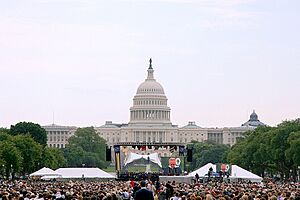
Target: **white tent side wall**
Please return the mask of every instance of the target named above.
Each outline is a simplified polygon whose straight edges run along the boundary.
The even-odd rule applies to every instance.
[[[261,182],[263,179],[259,176],[238,166],[236,165],[232,165],[231,170],[231,176],[228,178],[232,181],[244,180],[248,180],[252,182]],[[200,176],[198,177],[205,177],[206,174],[207,176],[210,167],[212,167],[214,172],[216,172],[216,165],[211,163],[209,163],[192,172],[186,176],[195,177],[196,173]]]
[[[249,180],[253,182],[261,182],[263,179],[259,176],[238,166],[236,165],[232,165],[232,173],[230,177],[231,180],[240,179]]]
[[[56,172],[61,174],[62,178],[63,179],[82,178],[100,178],[111,179],[115,178],[115,177],[108,173],[98,168],[60,168],[56,170]]]
[[[208,174],[209,169],[212,167],[212,168],[215,173],[216,169],[216,165],[215,165],[211,163],[207,163],[207,164],[192,172],[187,175],[188,176],[196,177],[194,176],[197,174],[200,176],[198,177],[203,177],[207,174]]]

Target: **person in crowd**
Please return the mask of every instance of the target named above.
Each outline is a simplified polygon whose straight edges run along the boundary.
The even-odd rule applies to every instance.
[[[169,181],[166,185],[166,198],[169,199],[173,196],[173,193],[174,191],[173,187],[170,183]]]
[[[170,198],[170,200],[179,200],[179,196],[178,198],[179,194],[177,193],[178,192],[174,193],[173,197]]]
[[[154,200],[154,196],[152,191],[148,190],[146,187],[146,183],[145,181],[141,181],[141,184],[140,182],[141,189],[136,192],[135,195],[134,199],[137,200]]]

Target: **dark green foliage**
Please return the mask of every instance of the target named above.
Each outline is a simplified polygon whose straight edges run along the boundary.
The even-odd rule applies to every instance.
[[[61,151],[58,149],[50,149],[39,143],[34,140],[31,133],[43,133],[45,129],[40,129],[39,125],[31,123],[22,123],[17,124],[16,126],[12,126],[14,130],[12,131],[8,131],[0,132],[0,158],[1,176],[7,178],[11,175],[27,175],[45,166],[50,168],[55,169],[62,166],[65,166],[66,162]],[[21,128],[27,127],[28,132]],[[17,130],[22,131],[18,133]]]
[[[288,144],[289,144],[289,148],[287,149],[285,153],[286,153],[286,157],[294,162],[295,165],[300,166],[300,131],[296,131],[298,132],[292,132],[289,136],[287,140]]]
[[[40,166],[41,167],[46,167],[50,168],[54,170],[59,168],[61,167],[65,167],[66,165],[66,160],[64,157],[63,153],[61,149],[54,148],[50,148],[46,147],[43,149],[42,156]]]
[[[3,167],[3,169],[5,172],[5,176],[8,178],[11,173],[12,175],[19,172],[21,167],[22,162],[22,158],[20,153],[15,145],[11,141],[7,140],[5,141],[1,141],[0,144],[0,159],[2,163]]]
[[[42,145],[34,141],[32,137],[28,134],[29,135],[19,135],[15,136],[12,140],[14,144],[20,153],[22,158],[21,172],[22,174],[23,175],[31,173],[39,169],[38,167],[42,154]]]
[[[3,132],[0,131],[0,141],[1,141],[9,140],[13,137],[7,133]]]
[[[84,165],[83,158],[85,154],[85,152],[81,147],[71,146],[67,145],[65,149],[64,150],[64,157],[66,158],[67,164],[70,167],[77,167],[82,166],[83,163]]]
[[[295,169],[299,166],[300,162],[300,120],[295,120],[293,121],[286,121],[273,128],[271,127],[258,127],[253,131],[247,134],[245,138],[241,140],[231,147],[231,151],[228,153],[227,158],[230,163],[239,165],[260,175],[264,176],[266,172],[270,175],[279,173],[283,179],[283,177],[289,178],[291,175],[291,170],[295,176]]]
[[[4,133],[9,134],[10,130],[11,129],[4,128],[0,128],[0,133]]]
[[[70,137],[68,141],[69,143],[64,150],[64,155],[66,159],[69,166],[75,167],[79,167],[83,165],[83,164],[88,167],[98,167],[102,168],[107,166],[105,159],[106,141],[98,135],[95,131],[93,127],[89,127],[85,128],[80,128],[76,130],[74,136]]]
[[[190,166],[190,170],[193,170],[198,168],[210,162],[213,163],[219,163],[224,162],[224,158],[230,148],[228,145],[218,144],[217,144],[210,142],[206,142],[202,143],[198,142],[193,142],[193,161],[191,165]]]
[[[35,141],[45,146],[47,143],[47,137],[45,129],[44,129],[38,124],[37,124],[30,122],[20,122],[15,125],[11,125],[10,132],[10,134],[16,136],[14,135],[25,134],[30,134]]]

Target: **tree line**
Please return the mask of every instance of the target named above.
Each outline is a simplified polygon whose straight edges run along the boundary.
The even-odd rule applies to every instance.
[[[279,176],[283,179],[293,178],[295,181],[300,167],[300,119],[295,119],[297,120],[285,121],[275,127],[264,126],[260,126],[253,130],[245,133],[244,137],[237,138],[237,143],[230,147],[228,145],[220,144],[215,144],[209,141],[204,143],[195,142],[190,146],[193,146],[193,161],[190,165],[190,169],[193,170],[198,168],[209,162],[216,163],[225,163],[238,165],[263,177],[267,176],[271,177],[275,176]]]
[[[263,177],[266,175],[272,176],[273,175],[280,175],[281,178],[288,178],[292,177],[296,179],[298,167],[300,164],[300,119],[289,121],[283,122],[276,127],[259,127],[252,131],[246,134],[245,138],[242,138],[232,147],[227,156],[227,161],[239,165],[260,175]]]
[[[47,148],[47,138],[46,131],[38,124],[27,122],[22,122],[11,126],[10,129],[0,128],[0,174],[4,177],[14,176],[16,174],[22,176],[27,175],[43,167],[48,167],[52,169],[56,169],[60,167],[96,167],[105,168],[109,164],[105,160],[105,153],[106,141],[98,135],[93,127],[82,128],[78,128],[73,136],[69,138],[68,143],[64,149],[52,148]],[[198,168],[208,163],[221,163],[236,164],[261,176],[269,176],[278,175],[282,178],[288,178],[292,177],[295,179],[299,170],[300,162],[300,119],[285,121],[275,127],[261,126],[253,130],[248,132],[242,137],[237,139],[237,143],[232,146],[221,144],[216,144],[210,141],[204,142],[192,142],[189,148],[193,147],[193,162],[189,164],[188,168],[190,171]]]
[[[93,127],[83,128],[77,129],[74,135],[69,138],[69,142],[64,149],[52,148],[47,147],[47,135],[45,130],[38,124],[30,122],[21,122],[10,127],[10,129],[0,128],[0,174],[6,178],[18,176],[25,176],[43,167],[48,167],[52,169],[56,169],[62,167],[80,167],[84,166],[89,167],[98,167],[102,168],[107,166],[107,162],[105,160],[105,147],[106,145],[105,140],[98,136]]]

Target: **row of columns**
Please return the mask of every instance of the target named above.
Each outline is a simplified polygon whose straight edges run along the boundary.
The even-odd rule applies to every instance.
[[[151,110],[134,110],[136,111],[131,111],[131,119],[134,120],[152,119],[159,120],[170,120],[170,111]]]
[[[134,141],[139,142],[164,142],[166,138],[166,132],[160,131],[152,132],[154,131],[134,131]]]
[[[167,101],[165,100],[134,100],[134,105],[167,105]]]

